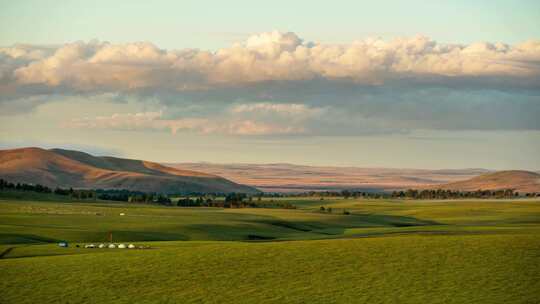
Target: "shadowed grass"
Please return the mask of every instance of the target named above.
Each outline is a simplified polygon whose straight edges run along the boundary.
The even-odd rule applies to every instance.
[[[428,225],[437,224],[431,221],[419,220],[412,217],[392,215],[362,214],[345,215],[337,213],[331,214],[308,209],[265,209],[261,208],[231,209],[207,208],[184,208],[127,204],[109,204],[102,202],[64,202],[0,201],[0,229],[0,242],[5,244],[26,243],[55,242],[62,240],[84,242],[105,242],[109,231],[113,232],[114,240],[119,241],[211,240],[250,240],[258,237],[262,239],[312,239],[341,236],[346,229],[365,227],[386,227]]]

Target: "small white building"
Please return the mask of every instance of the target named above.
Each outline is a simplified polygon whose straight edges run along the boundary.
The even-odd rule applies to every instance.
[[[95,245],[93,244],[87,244],[87,246],[86,244],[84,248],[95,248]]]
[[[101,248],[105,248],[106,247],[105,244],[99,244],[99,246],[97,247]]]
[[[127,248],[125,244],[120,244],[119,243],[118,248],[123,249]]]
[[[108,248],[112,249],[116,248],[116,245],[114,244],[110,244],[109,243]]]
[[[135,245],[131,244],[129,244],[128,247],[130,249],[132,249],[136,248]]]
[[[123,216],[125,215],[125,213],[121,213],[118,215]]]

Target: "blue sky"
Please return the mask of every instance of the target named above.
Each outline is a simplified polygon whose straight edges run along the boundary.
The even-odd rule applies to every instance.
[[[27,146],[63,147],[163,162],[189,161],[270,163],[281,162],[321,165],[349,165],[369,167],[540,169],[540,1],[336,1],[321,3],[313,1],[214,1],[0,1],[0,148]]]
[[[464,43],[482,41],[514,43],[540,36],[540,2],[532,0],[512,1],[497,0],[487,1],[423,1],[419,0],[403,1],[276,1],[265,2],[255,1],[82,1],[3,1],[0,5],[0,45],[10,45],[16,43],[48,44],[97,39],[114,42],[150,41],[163,48],[184,48],[189,47],[212,49],[224,47],[251,34],[273,30],[293,31],[305,39],[333,43],[346,42],[366,36],[395,37],[422,34],[441,42]]]

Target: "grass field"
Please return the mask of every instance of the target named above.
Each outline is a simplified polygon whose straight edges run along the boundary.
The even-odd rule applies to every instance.
[[[49,197],[48,201],[0,199],[0,303],[288,303],[538,303],[540,287],[540,200],[477,200],[459,201],[361,200],[296,198],[290,199],[299,209],[250,209],[185,208],[100,202],[54,202]],[[114,241],[148,245],[152,249],[76,249],[75,244],[105,242],[109,231],[113,231]],[[70,241],[70,248],[60,248],[54,243],[61,240]],[[319,206],[332,207],[334,213],[320,212]]]

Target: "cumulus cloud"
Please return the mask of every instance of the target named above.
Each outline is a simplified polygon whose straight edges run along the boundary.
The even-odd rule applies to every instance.
[[[405,78],[422,79],[428,76],[440,76],[453,78],[466,77],[503,77],[517,81],[538,80],[540,73],[540,41],[530,41],[512,46],[500,43],[474,43],[469,45],[441,44],[422,36],[392,40],[370,39],[361,40],[345,45],[333,45],[305,42],[294,33],[283,33],[274,31],[250,36],[246,42],[212,52],[192,49],[163,51],[151,43],[143,42],[116,45],[104,42],[75,42],[58,47],[54,52],[38,49],[14,47],[0,49],[2,75],[9,75],[17,85],[41,84],[51,88],[62,86],[76,90],[90,91],[117,90],[131,90],[143,88],[167,88],[175,90],[206,89],[221,85],[244,85],[256,82],[321,79],[341,79],[369,85],[380,84],[390,80]],[[16,58],[25,59],[12,64]],[[535,82],[530,85],[539,85]]]
[[[120,101],[124,96],[167,109],[167,113],[147,111],[109,116],[74,119],[69,124],[83,128],[144,129],[242,135],[296,134],[351,134],[389,132],[405,132],[412,129],[480,129],[484,130],[507,129],[540,129],[540,40],[533,40],[513,45],[501,43],[443,44],[423,36],[387,40],[379,39],[364,39],[345,44],[328,44],[305,41],[294,33],[274,32],[252,35],[244,42],[213,51],[195,49],[165,50],[147,42],[116,44],[96,41],[71,43],[54,47],[43,47],[20,45],[0,49],[0,107],[5,114],[25,111],[57,96],[83,95],[88,96],[117,95]]]

